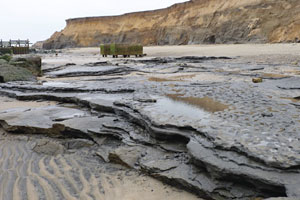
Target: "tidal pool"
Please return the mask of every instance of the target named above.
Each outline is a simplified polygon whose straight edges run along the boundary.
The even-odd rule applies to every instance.
[[[229,106],[215,100],[211,98],[206,96],[206,97],[199,98],[197,97],[185,97],[181,94],[167,94],[166,97],[174,101],[183,103],[189,106],[193,106],[199,108],[197,109],[202,109],[205,111],[213,113],[215,112],[224,111],[224,110],[229,108]]]

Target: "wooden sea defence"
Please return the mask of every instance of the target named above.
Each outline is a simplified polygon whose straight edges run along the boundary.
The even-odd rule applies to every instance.
[[[13,54],[29,54],[29,47],[12,47],[12,50]]]
[[[110,45],[100,45],[100,53],[103,57],[107,57],[107,55],[111,55],[110,51],[111,53],[110,49]]]
[[[30,46],[29,40],[14,40],[4,41],[0,40],[0,53],[3,54],[29,54],[29,44]]]
[[[141,57],[143,56],[143,47],[142,45],[138,45],[120,44],[108,44],[104,45],[100,45],[100,50],[101,50],[100,54],[104,57],[108,57],[106,56],[111,55],[115,58],[116,58],[121,55],[123,55],[123,57],[128,57],[132,56]]]

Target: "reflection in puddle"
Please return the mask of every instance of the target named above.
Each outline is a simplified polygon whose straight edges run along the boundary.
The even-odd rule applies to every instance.
[[[153,97],[158,100],[156,103],[148,107],[148,111],[150,111],[158,117],[157,120],[161,121],[161,123],[171,123],[175,121],[181,125],[185,124],[189,124],[192,120],[195,124],[196,120],[198,124],[201,120],[201,124],[207,124],[213,117],[212,113],[219,111],[223,111],[229,107],[216,101],[208,97],[201,98],[189,97],[183,97],[183,94],[177,94],[175,95],[169,94],[162,97]]]
[[[148,80],[154,82],[164,82],[179,81],[184,81],[185,79],[189,79],[195,77],[196,75],[194,74],[190,74],[192,75],[181,75],[169,77],[149,77]]]
[[[163,115],[173,118],[174,117],[178,119],[186,120],[190,119],[197,120],[201,119],[201,120],[209,118],[211,115],[210,113],[193,105],[185,103],[185,102],[173,100],[173,99],[166,96],[167,97],[161,97],[155,98],[158,100],[157,101],[154,105],[154,109],[163,114],[158,116],[162,117],[163,119]]]
[[[174,79],[160,78],[158,77],[152,77],[148,78],[149,81],[156,82],[164,82],[177,81]]]
[[[181,102],[186,104],[189,105],[197,107],[211,113],[222,111],[229,108],[229,106],[221,103],[209,97],[198,98],[196,97],[183,97],[183,94],[167,94],[166,96],[171,99],[177,102]]]

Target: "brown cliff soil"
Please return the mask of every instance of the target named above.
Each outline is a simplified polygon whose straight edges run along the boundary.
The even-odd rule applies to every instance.
[[[140,43],[144,45],[177,45],[210,43],[253,43],[298,42],[300,38],[300,4],[295,0],[192,0],[188,2],[177,4],[165,9],[150,11],[133,13],[117,16],[80,18],[72,19],[68,19],[66,27],[60,32],[54,33],[51,38],[44,42],[43,47],[48,49],[52,48],[79,47],[97,46],[101,43]]]

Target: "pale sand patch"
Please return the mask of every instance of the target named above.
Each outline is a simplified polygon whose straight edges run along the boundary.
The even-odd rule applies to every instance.
[[[179,56],[248,56],[271,55],[292,55],[296,56],[300,55],[300,43],[281,43],[279,44],[226,44],[204,45],[200,45],[160,46],[148,46],[144,47],[144,53],[146,53],[148,57]],[[97,61],[111,61],[111,60],[115,61],[122,58],[114,59],[110,57],[104,58],[100,55],[100,49],[96,47],[92,47],[88,48],[80,48],[64,49],[61,54],[60,52],[57,57],[51,54],[42,56],[44,57],[43,61],[51,63],[55,62],[57,64],[64,64],[67,62],[75,62],[79,64],[84,63],[84,60],[89,60],[90,62]],[[131,59],[136,59],[132,57]],[[137,58],[140,59],[144,58]]]
[[[151,75],[147,75],[149,81],[161,82],[180,81],[206,81],[221,82],[226,80],[227,79],[223,76],[215,74],[203,72],[199,73],[192,72],[194,73],[176,73],[176,75],[173,74],[169,75],[154,75],[156,74]]]
[[[223,45],[194,45],[172,46],[160,46],[144,47],[145,53],[149,56],[180,56],[243,56],[266,55],[300,55],[300,44],[227,44]]]
[[[18,101],[18,100],[6,97],[0,96],[0,111],[9,110],[7,109],[24,108],[34,108],[46,106],[52,105],[56,105],[57,104],[56,102],[48,101],[36,102],[38,101]]]

